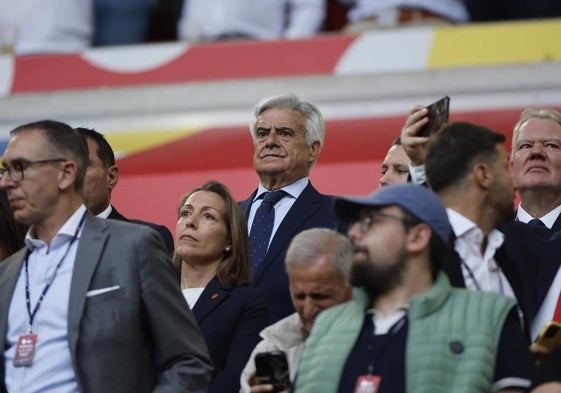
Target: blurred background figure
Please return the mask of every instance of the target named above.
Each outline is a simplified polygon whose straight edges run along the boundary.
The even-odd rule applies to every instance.
[[[347,16],[348,22],[344,29],[348,33],[359,33],[373,29],[418,26],[437,26],[468,22],[469,16],[466,7],[462,0],[339,0],[340,2],[351,6]]]
[[[381,169],[382,176],[379,182],[380,187],[398,183],[407,183],[409,172],[409,166],[410,160],[405,152],[401,142],[401,138],[397,137],[393,142],[386,155],[383,161]]]
[[[15,221],[11,208],[10,208],[6,192],[3,188],[0,192],[0,262],[20,249],[24,246],[24,239],[28,227]]]
[[[552,18],[561,16],[561,2],[558,0],[463,0],[470,14],[472,22],[490,21],[513,20],[545,18]]]
[[[135,44],[141,43],[145,41],[147,37],[148,28],[152,12],[156,4],[156,0],[94,0],[95,14],[95,33],[93,42],[95,46]]]
[[[50,53],[63,53],[80,51],[90,47],[94,28],[93,23],[93,0],[51,0],[47,1],[37,0],[14,1],[8,0],[0,0],[0,42],[2,42],[3,52],[10,52],[10,46],[13,53],[20,55]]]
[[[249,251],[246,219],[241,209],[225,186],[213,181],[209,181],[199,188],[193,190],[181,199],[175,235],[175,252],[173,263],[181,277],[180,285],[185,298],[193,312],[207,343],[210,355],[215,367],[212,381],[207,392],[238,392],[240,375],[254,347],[260,341],[259,332],[266,327],[269,318],[268,297],[263,290],[249,287],[250,277]]]
[[[178,26],[178,34],[181,39],[192,41],[212,41],[234,39],[254,39],[263,40],[307,38],[315,35],[322,27],[325,15],[325,0],[194,0],[184,0],[182,13]]]

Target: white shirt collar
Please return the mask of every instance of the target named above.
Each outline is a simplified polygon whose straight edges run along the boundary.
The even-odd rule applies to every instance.
[[[107,207],[107,208],[97,215],[97,217],[107,219],[111,213],[113,209],[110,203]]]
[[[551,229],[558,217],[561,213],[561,205],[560,205],[543,216],[539,218],[544,224],[547,228]],[[521,203],[519,203],[517,211],[517,219],[523,223],[527,223],[534,218],[523,208]]]
[[[77,229],[79,224],[82,217],[87,211],[86,207],[82,204],[68,219],[62,226],[57,233],[51,242],[51,246],[60,243],[69,239],[73,237]],[[35,234],[34,226],[32,225],[29,229],[26,235],[25,240],[26,246],[31,250],[43,243],[45,243],[33,236],[32,234]],[[78,238],[80,238],[82,227],[78,234]]]
[[[300,179],[293,183],[281,188],[283,190],[294,199],[297,199],[303,191],[307,186],[309,182],[308,176]],[[258,189],[255,195],[253,202],[255,202],[263,193],[271,191],[267,189],[261,184],[259,184]]]

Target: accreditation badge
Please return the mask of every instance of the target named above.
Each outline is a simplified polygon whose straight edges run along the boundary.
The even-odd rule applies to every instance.
[[[358,377],[357,381],[355,386],[354,393],[376,393],[379,385],[381,381],[381,377],[376,375],[363,375]]]
[[[13,361],[14,367],[28,367],[32,365],[37,339],[37,334],[28,333],[20,335],[16,346],[15,356]]]

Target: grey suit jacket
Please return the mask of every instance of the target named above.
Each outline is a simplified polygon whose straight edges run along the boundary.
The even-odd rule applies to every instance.
[[[74,368],[80,391],[85,393],[128,392],[132,393],[153,392],[205,392],[210,378],[212,368],[206,345],[195,320],[179,289],[177,276],[156,232],[142,226],[97,218],[88,214],[79,243],[72,277],[68,313],[68,340]],[[4,353],[9,303],[27,250],[23,249],[0,264],[0,349],[0,392],[6,392],[5,377]],[[117,288],[94,296],[88,295],[89,291],[105,288]]]

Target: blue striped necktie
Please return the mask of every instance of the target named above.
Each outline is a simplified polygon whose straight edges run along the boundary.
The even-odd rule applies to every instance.
[[[263,261],[267,252],[268,247],[273,228],[275,213],[274,205],[286,195],[286,191],[281,190],[265,192],[263,195],[263,201],[256,211],[253,221],[250,233],[250,248],[251,268],[252,274],[253,276]]]

